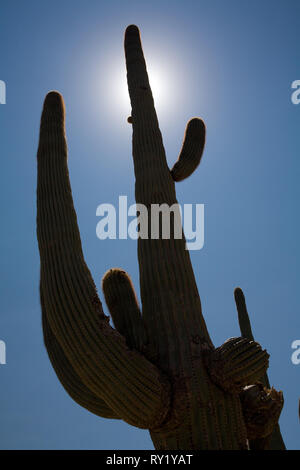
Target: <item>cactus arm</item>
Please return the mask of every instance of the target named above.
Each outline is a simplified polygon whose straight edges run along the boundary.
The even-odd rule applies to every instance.
[[[229,338],[223,345],[216,349],[207,353],[206,358],[206,364],[212,380],[223,389],[231,393],[240,393],[244,386],[254,383],[260,379],[268,368],[269,362],[268,360],[269,356],[267,352],[261,348],[259,344],[254,341],[244,338]]]
[[[191,342],[191,337],[196,331],[203,342],[212,344],[201,312],[200,300],[188,251],[185,247],[185,241],[184,237],[176,239],[172,233],[168,239],[152,239],[149,233],[148,239],[138,238],[138,254],[143,318],[152,343],[153,352],[163,369],[176,371],[180,368],[187,370],[190,368],[190,359],[182,350]],[[132,109],[132,130],[133,158],[136,181],[135,188],[136,203],[144,204],[149,210],[153,204],[166,204],[170,207],[177,202],[175,192],[175,184],[171,176],[167,163],[162,139],[150,86],[138,28],[132,24],[125,31],[125,50],[128,86]],[[150,215],[148,227],[151,227]]]
[[[126,272],[117,268],[108,270],[102,280],[102,288],[107,306],[110,312],[115,327],[120,334],[124,336],[129,347],[142,351],[144,346],[146,343],[146,337],[140,310],[134,288],[130,278]]]
[[[238,316],[239,324],[241,333],[243,337],[254,341],[254,337],[252,331],[249,315],[247,309],[245,298],[244,294],[241,288],[237,287],[234,291],[234,294]],[[254,450],[257,449],[265,449],[267,448],[271,450],[285,450],[286,448],[282,436],[278,422],[274,427],[273,431],[271,435],[260,439],[254,439],[250,440],[250,448]],[[261,381],[267,390],[270,390],[270,382],[267,373],[266,371],[261,380]]]
[[[103,418],[116,419],[121,419],[106,405],[105,401],[94,394],[86,387],[74,370],[52,332],[47,321],[46,316],[42,313],[42,322],[44,341],[45,345],[50,361],[57,376],[66,391],[74,401],[91,412]]]
[[[238,314],[238,319],[241,333],[242,337],[249,339],[253,341],[254,341],[251,325],[248,313],[244,294],[241,288],[237,287],[234,291],[234,295]]]
[[[238,318],[240,330],[243,338],[246,338],[254,341],[254,338],[247,308],[244,294],[241,288],[237,287],[234,291],[234,295],[238,314]],[[267,371],[261,379],[266,388],[270,388],[270,383],[268,378]]]
[[[199,164],[203,153],[205,142],[205,137],[206,131],[204,122],[198,118],[193,118],[188,123],[186,127],[183,143],[178,159],[175,163],[171,171],[171,174],[174,181],[178,182],[183,180],[190,176],[195,171]]]
[[[96,395],[103,399],[112,410],[125,421],[136,426],[145,428],[154,427],[164,420],[169,408],[169,384],[157,368],[136,351],[130,351],[121,335],[109,326],[108,319],[104,314],[91,274],[84,261],[75,210],[73,204],[67,164],[67,149],[64,126],[64,106],[62,98],[57,92],[51,92],[46,97],[41,120],[40,139],[38,151],[37,231],[41,261],[41,283],[43,294],[44,311],[50,327],[74,370],[86,386]]]
[[[149,233],[147,239],[140,237],[138,241],[138,255],[143,319],[150,341],[150,356],[170,378],[172,386],[172,406],[169,418],[161,430],[151,430],[151,437],[157,449],[243,449],[247,447],[246,434],[239,397],[225,392],[212,382],[205,367],[202,355],[203,351],[213,348],[202,313],[200,299],[194,276],[189,253],[186,249],[184,236],[176,238],[172,230],[169,237],[163,238],[161,234],[155,239]],[[175,184],[167,164],[163,143],[150,87],[138,28],[132,25],[126,29],[124,42],[126,61],[128,86],[132,110],[131,116],[134,171],[136,180],[135,185],[136,203],[146,205],[149,214],[154,204],[164,204],[170,208],[176,203]],[[227,427],[230,419],[233,431],[229,434]],[[151,217],[148,215],[148,227],[151,227]]]

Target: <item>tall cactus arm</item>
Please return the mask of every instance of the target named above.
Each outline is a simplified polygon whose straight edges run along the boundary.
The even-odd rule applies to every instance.
[[[47,350],[50,361],[57,376],[66,391],[74,401],[91,412],[101,417],[112,419],[120,419],[107,405],[104,400],[103,400],[91,392],[84,384],[74,370],[52,332],[47,321],[46,316],[42,313],[42,321],[44,340],[45,346]]]
[[[134,288],[130,278],[126,272],[118,268],[114,268],[107,271],[102,280],[102,288],[107,306],[113,319],[114,325],[119,333],[125,337],[129,347],[142,351],[147,341],[141,314]]]
[[[61,95],[56,92],[51,92],[46,96],[41,120],[40,137],[38,152],[37,231],[41,262],[41,286],[43,294],[44,313],[51,329],[75,372],[86,386],[97,396],[103,399],[115,414],[130,424],[143,428],[157,427],[164,420],[169,409],[170,391],[168,382],[158,369],[139,353],[128,348],[123,337],[109,325],[108,319],[104,314],[90,273],[84,261],[76,215],[73,203],[67,165],[67,150],[64,121],[64,105]]]
[[[168,240],[161,237],[155,239],[149,235],[148,239],[138,238],[138,252],[143,318],[159,362],[164,369],[176,371],[190,369],[190,361],[183,351],[191,341],[191,337],[196,331],[204,343],[212,344],[201,312],[200,300],[188,251],[186,250],[184,236],[176,239],[172,232]],[[148,77],[139,31],[135,24],[126,28],[125,37],[125,51],[128,86],[132,109],[132,138],[134,167],[136,180],[135,187],[136,202],[144,205],[149,209],[165,204],[171,207],[178,204],[175,193],[175,185],[169,170]],[[149,215],[149,233],[151,225],[150,213]]]
[[[212,382],[204,364],[203,351],[212,350],[213,346],[202,313],[200,299],[184,237],[177,237],[175,231],[179,227],[182,231],[181,220],[176,220],[178,208],[175,191],[175,184],[168,166],[149,81],[138,28],[132,24],[126,29],[124,42],[126,61],[128,86],[131,103],[132,140],[135,177],[135,195],[137,204],[142,204],[148,208],[148,228],[157,227],[150,214],[159,207],[174,211],[169,237],[162,237],[162,223],[158,237],[153,235],[149,229],[148,238],[138,237],[138,254],[143,320],[150,339],[149,354],[155,364],[159,364],[161,369],[167,372],[172,384],[172,410],[168,421],[162,429],[157,432],[152,430],[151,437],[157,449],[240,449],[246,447],[246,430],[244,425],[239,397],[225,392]],[[227,425],[230,419],[234,432],[228,433]]]
[[[205,137],[206,131],[204,122],[198,118],[193,118],[188,123],[186,127],[183,143],[178,159],[175,163],[171,171],[171,174],[174,181],[178,182],[183,180],[190,176],[195,171],[199,164],[203,153],[205,142]]]
[[[252,331],[251,325],[247,308],[244,294],[241,288],[237,287],[234,291],[234,295],[237,309],[240,329],[242,336],[251,340],[254,341],[254,337]],[[258,449],[263,449],[267,448],[271,450],[285,450],[286,448],[281,433],[279,424],[277,423],[274,427],[272,434],[269,436],[264,437],[260,439],[250,439],[250,446],[253,450]],[[273,396],[270,392],[270,382],[267,373],[266,371],[261,380],[265,388],[265,393],[269,396]],[[283,403],[283,399],[281,394],[279,402]],[[279,396],[275,394],[276,397]]]

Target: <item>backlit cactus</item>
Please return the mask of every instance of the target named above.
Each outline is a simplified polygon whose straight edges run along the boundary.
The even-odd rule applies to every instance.
[[[278,422],[274,425],[273,416],[269,415],[271,423],[273,424],[273,430],[269,435],[262,438],[257,437],[252,439],[249,436],[249,444],[251,449],[256,450],[267,449],[285,450],[285,445],[283,440]],[[235,299],[238,315],[239,324],[242,337],[254,341],[251,325],[246,305],[245,297],[241,288],[237,287],[234,292]],[[275,409],[279,412],[277,422],[283,405],[283,396],[281,392],[271,393],[271,388],[267,373],[266,371],[260,380],[264,388],[264,390],[260,396],[264,393],[266,395],[276,402],[276,406],[273,406],[273,410]],[[248,389],[244,391],[242,403],[245,403],[247,393],[253,394],[252,389],[246,388]],[[253,435],[252,430],[249,435]],[[245,412],[249,414],[249,410]]]
[[[50,92],[46,97],[42,114],[38,154],[37,229],[41,262],[41,277],[40,286],[44,339],[51,362],[62,385],[75,401],[93,413],[110,419],[121,419],[134,426],[149,429],[154,445],[158,449],[249,449],[247,425],[241,397],[245,386],[254,385],[266,371],[268,356],[253,339],[234,339],[215,349],[206,327],[189,254],[185,247],[185,238],[175,238],[171,232],[170,239],[138,239],[138,256],[140,275],[141,307],[126,271],[115,268],[108,271],[102,281],[104,296],[115,326],[111,327],[105,315],[89,270],[84,260],[68,174],[63,99],[58,92]],[[125,49],[128,85],[132,109],[128,122],[132,123],[136,202],[149,207],[153,204],[166,204],[170,206],[176,203],[175,181],[180,181],[191,175],[200,162],[205,142],[205,127],[202,120],[194,117],[188,124],[181,152],[172,170],[168,168],[143,54],[139,31],[136,26],[128,26],[125,35]],[[246,402],[249,409],[250,398]]]

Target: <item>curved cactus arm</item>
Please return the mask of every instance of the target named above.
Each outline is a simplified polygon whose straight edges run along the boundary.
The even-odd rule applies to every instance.
[[[61,95],[56,92],[51,92],[46,96],[41,120],[40,137],[38,152],[37,231],[41,262],[41,283],[43,295],[44,313],[52,331],[77,375],[81,378],[82,382],[97,396],[105,400],[107,404],[117,415],[130,424],[143,428],[157,427],[164,420],[169,409],[170,393],[170,384],[157,368],[136,351],[130,351],[121,335],[109,325],[108,319],[104,314],[92,277],[83,257],[80,237],[75,210],[73,204],[67,164],[67,148],[64,125],[64,104]]]
[[[105,401],[94,394],[84,384],[74,370],[64,353],[61,347],[50,329],[46,316],[42,313],[42,322],[44,341],[50,361],[57,376],[66,391],[74,401],[94,414],[104,418],[115,419],[120,419],[120,416],[117,416],[115,412],[108,407]]]
[[[268,360],[269,356],[267,352],[261,348],[259,344],[254,341],[244,338],[229,338],[223,345],[216,349],[211,351],[207,351],[205,359],[208,370],[212,380],[223,389],[229,392],[238,394],[242,391],[244,386],[254,383],[260,379],[268,368],[269,362]]]
[[[244,294],[241,288],[237,287],[234,291],[234,295],[237,309],[240,329],[242,336],[246,338],[250,339],[254,341],[251,325],[248,313]],[[267,448],[271,450],[285,450],[286,448],[285,444],[282,437],[279,424],[277,423],[274,427],[272,434],[266,438],[260,439],[256,439],[250,440],[250,446],[253,450],[263,448]],[[266,371],[261,380],[266,389],[270,390],[270,382]]]
[[[113,268],[106,272],[102,280],[102,288],[106,303],[113,319],[114,325],[119,333],[124,336],[129,347],[142,351],[144,346],[146,343],[146,335],[142,320],[141,314],[136,295],[131,279],[125,271],[117,268]]]
[[[193,118],[187,124],[182,146],[178,159],[175,163],[171,171],[171,174],[174,181],[178,182],[187,178],[195,171],[199,164],[203,153],[205,142],[205,137],[206,131],[204,122],[199,118]]]

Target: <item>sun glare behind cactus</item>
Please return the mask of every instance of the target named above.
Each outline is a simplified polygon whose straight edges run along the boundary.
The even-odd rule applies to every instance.
[[[178,96],[180,87],[178,83],[171,79],[174,67],[170,63],[154,62],[147,66],[148,74],[151,88],[159,119],[168,116],[172,113],[175,100],[173,98],[174,96]],[[102,91],[102,99],[108,100],[111,111],[115,114],[121,112],[125,119],[130,115],[131,107],[128,91],[126,76],[126,72],[121,73],[122,67],[119,63],[111,65],[108,75],[110,80]],[[110,106],[113,102],[113,107]],[[176,103],[178,106],[178,99]]]
[[[170,99],[170,89],[169,91],[166,85],[167,83],[167,78],[159,67],[153,66],[148,66],[148,72],[150,84],[155,104],[158,110],[159,111],[163,112],[166,108]],[[122,77],[122,80],[119,80],[118,86],[120,95],[122,95],[122,101],[126,105],[126,109],[129,111],[131,107],[128,92],[127,83]]]

